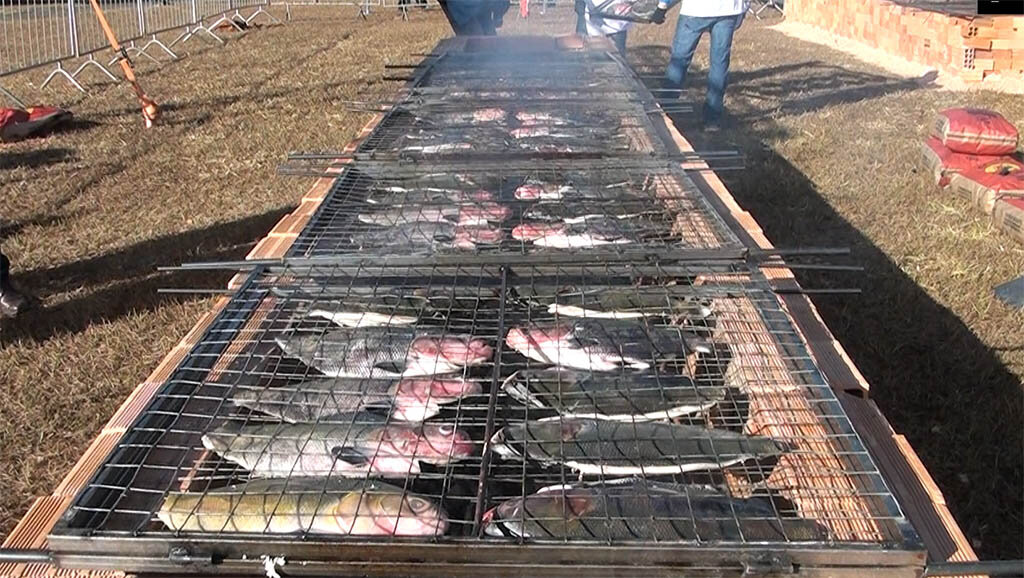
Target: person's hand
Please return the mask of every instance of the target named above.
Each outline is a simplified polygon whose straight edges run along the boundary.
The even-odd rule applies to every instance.
[[[665,22],[666,10],[663,8],[659,7],[651,14],[651,21],[656,24],[662,24]]]

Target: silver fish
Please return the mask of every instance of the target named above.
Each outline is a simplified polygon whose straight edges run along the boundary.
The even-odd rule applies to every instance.
[[[468,336],[448,335],[431,335],[425,330],[406,327],[386,327],[334,328],[321,332],[292,332],[276,339],[276,343],[288,356],[296,358],[330,377],[384,378],[435,375],[460,371],[465,367],[479,365],[490,360],[493,351],[486,341]]]
[[[731,497],[720,491],[706,486],[666,484],[632,478],[622,480],[549,486],[523,498],[512,498],[484,514],[485,534],[493,536],[511,536],[530,539],[561,539],[595,541],[643,541],[762,542],[821,541],[828,538],[828,530],[813,521],[792,517],[781,517],[769,498],[757,497],[745,499]]]
[[[710,300],[702,297],[689,286],[652,286],[588,288],[564,287],[543,292],[533,287],[517,288],[519,295],[530,302],[546,307],[549,313],[560,316],[600,319],[638,319],[652,317],[666,317],[676,320],[694,321],[711,317],[712,311],[709,306]]]
[[[783,453],[783,448],[771,438],[739,434],[731,431],[652,421],[632,423],[588,418],[556,417],[510,425],[500,430],[490,440],[492,450],[504,457],[523,457],[543,463],[564,465],[584,475],[624,476],[629,475],[666,475],[728,468],[750,461],[774,457]]]
[[[506,344],[525,356],[538,361],[567,368],[595,371],[620,371],[625,368],[640,370],[650,369],[655,364],[674,359],[685,359],[691,367],[695,362],[694,355],[698,353],[712,353],[711,345],[679,328],[650,326],[644,323],[606,319],[577,318],[552,324],[514,327],[507,332]]]
[[[602,374],[556,369],[520,370],[503,382],[503,390],[519,401],[538,407],[555,409],[565,417],[594,418],[627,422],[668,419],[705,412],[726,398],[726,388],[718,386],[699,386],[690,378],[676,375],[634,374]]]
[[[356,218],[361,222],[368,224],[383,226],[395,226],[410,223],[424,222],[429,223],[439,223],[444,222],[467,226],[482,226],[492,222],[499,223],[510,217],[511,211],[508,207],[490,202],[482,203],[469,203],[457,205],[436,205],[402,206],[372,212],[360,213]]]
[[[369,475],[402,477],[420,472],[420,462],[440,465],[466,458],[475,452],[475,445],[468,435],[451,424],[394,422],[388,423],[386,418],[371,413],[358,413],[332,420],[329,424],[307,425],[285,425],[277,424],[238,426],[232,424],[206,434],[201,439],[205,448],[248,470],[253,477],[329,476],[360,477]]]
[[[242,389],[233,395],[232,402],[236,405],[279,418],[289,423],[319,423],[366,408],[377,407],[388,407],[392,419],[404,421],[422,421],[437,414],[441,405],[455,402],[466,396],[481,393],[480,382],[453,377],[429,377],[425,378],[406,378],[398,380],[358,379],[320,379],[283,387]]]
[[[648,239],[656,240],[666,236],[670,233],[669,224],[641,219],[621,219],[605,216],[595,216],[576,222],[528,222],[520,224],[513,228],[511,235],[514,239],[529,242],[536,246],[559,248],[588,248],[602,245],[638,243]]]
[[[502,230],[489,227],[469,227],[446,222],[411,222],[389,227],[360,232],[352,236],[351,242],[361,249],[386,249],[396,253],[410,251],[443,248],[472,249],[480,245],[498,244],[504,236]]]
[[[202,492],[170,492],[156,516],[171,530],[190,532],[227,532],[285,534],[306,533],[332,535],[415,536],[433,536],[445,534],[449,525],[447,513],[427,498],[410,493],[401,488],[373,480],[334,478],[294,478],[257,480]]]

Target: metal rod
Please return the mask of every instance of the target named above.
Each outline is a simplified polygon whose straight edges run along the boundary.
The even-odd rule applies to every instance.
[[[996,560],[992,561],[948,562],[927,564],[923,576],[927,577],[942,576],[986,575],[991,576],[1024,576],[1024,560]]]
[[[53,556],[51,552],[47,550],[35,549],[26,549],[0,548],[0,562],[9,563],[36,564],[53,564]]]
[[[793,288],[773,288],[773,292],[780,294],[833,294],[859,294],[863,291],[858,288],[837,288],[833,289],[827,288],[815,289]]]
[[[205,294],[228,295],[234,295],[235,291],[227,289],[201,288],[157,288],[157,294]]]
[[[851,250],[847,247],[799,247],[795,248],[751,249],[751,256],[790,256],[813,255],[849,255]]]
[[[499,378],[500,364],[496,362],[492,370],[491,389],[488,402],[484,439],[485,446],[481,459],[481,465],[479,474],[474,517],[474,532],[479,535],[482,530],[481,526],[486,497],[486,487],[492,450],[489,443],[494,434],[496,406],[499,388]],[[496,360],[501,360],[504,346],[506,298],[499,300],[498,319]],[[508,272],[507,267],[502,266],[500,270],[501,276],[501,295],[507,295],[507,282]]]
[[[783,262],[774,263],[767,262],[758,265],[763,268],[781,268],[805,270],[839,271],[858,272],[864,271],[864,267],[856,265],[846,265],[814,264],[790,263]]]

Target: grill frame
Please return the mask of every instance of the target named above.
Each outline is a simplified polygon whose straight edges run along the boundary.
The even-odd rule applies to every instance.
[[[459,543],[418,544],[392,540],[386,543],[346,538],[342,549],[337,541],[305,538],[265,540],[230,536],[205,537],[192,535],[168,538],[140,536],[129,533],[110,537],[69,527],[67,513],[49,538],[61,564],[71,567],[115,567],[129,572],[142,571],[180,572],[186,570],[219,573],[250,572],[263,565],[256,557],[269,552],[302,564],[287,567],[290,574],[313,574],[334,571],[386,574],[478,575],[482,571],[519,576],[526,567],[538,574],[564,575],[567,565],[574,572],[584,569],[597,575],[648,570],[657,574],[685,570],[696,575],[745,572],[749,575],[771,571],[792,571],[796,566],[805,575],[834,575],[845,570],[851,575],[870,567],[875,575],[915,575],[925,562],[922,545],[908,522],[900,525],[902,541],[889,543],[846,543],[843,548],[789,546],[780,555],[777,544],[756,544],[720,546],[676,544],[657,546],[615,546],[530,544],[526,546],[475,542],[468,548]],[[194,348],[200,350],[218,322],[238,324],[237,312],[222,311]],[[242,285],[244,291],[262,271],[252,273]],[[132,432],[145,417],[145,412],[128,431]],[[86,499],[84,491],[75,501]],[[161,392],[173,381],[168,379]]]

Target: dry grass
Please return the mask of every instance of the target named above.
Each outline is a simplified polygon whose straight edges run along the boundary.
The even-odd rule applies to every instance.
[[[156,287],[180,285],[222,286],[223,276],[182,277],[154,273],[157,264],[241,256],[301,194],[308,182],[274,177],[274,168],[287,150],[341,147],[365,123],[368,115],[346,112],[341,100],[378,98],[394,87],[380,79],[384,62],[410,62],[409,53],[428,50],[447,31],[437,13],[414,12],[411,22],[400,22],[390,10],[360,22],[351,9],[297,9],[293,24],[254,32],[221,48],[191,45],[187,59],[158,68],[143,66],[145,87],[165,105],[165,124],[147,133],[139,130],[140,118],[125,86],[98,85],[87,99],[69,92],[34,93],[30,86],[6,83],[34,101],[66,101],[80,119],[72,132],[6,147],[0,164],[5,195],[0,238],[15,261],[18,281],[41,295],[46,308],[4,326],[0,332],[0,464],[0,532],[9,530],[34,496],[49,492],[125,396],[210,305],[206,299],[158,298]],[[812,286],[834,283],[864,288],[863,296],[816,298],[826,320],[872,383],[874,394],[897,430],[906,433],[939,483],[961,524],[986,557],[1022,556],[1022,378],[1024,367],[1020,330],[1024,317],[993,300],[990,287],[1024,271],[1024,251],[959,200],[938,191],[919,167],[917,144],[936,109],[961,102],[995,107],[1024,127],[1024,100],[987,93],[961,94],[925,89],[824,48],[795,41],[750,20],[737,36],[730,103],[734,127],[703,147],[739,146],[747,155],[747,170],[726,175],[734,193],[778,245],[847,245],[867,271],[864,275],[804,280]],[[672,27],[638,29],[631,39],[631,60],[647,71],[661,70]],[[570,26],[553,15],[523,23],[510,11],[504,32],[560,33]],[[695,97],[707,59],[703,49],[696,62]]]

